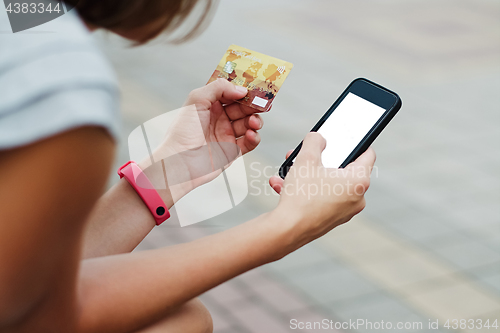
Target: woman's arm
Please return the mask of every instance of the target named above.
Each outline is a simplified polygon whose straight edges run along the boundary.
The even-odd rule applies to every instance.
[[[91,258],[123,253],[131,252],[156,225],[153,216],[135,191],[125,179],[120,179],[120,181],[104,194],[97,202],[88,220],[85,230],[82,254],[82,258]],[[167,191],[163,191],[162,196],[169,209],[173,206],[173,202]]]
[[[291,236],[290,224],[285,215],[269,213],[229,230],[188,243],[154,250],[89,259],[82,261],[80,287],[82,313],[80,319],[80,328],[82,332],[121,332],[137,330],[152,322],[158,321],[169,311],[210,289],[246,271],[282,257],[287,252],[291,250],[287,245]]]
[[[300,153],[285,182],[280,185],[281,197],[279,206],[273,211],[241,225],[223,232],[188,243],[150,251],[83,260],[79,293],[82,297],[81,327],[83,332],[118,332],[126,328],[139,328],[148,323],[159,319],[165,312],[246,271],[278,259],[326,233],[338,225],[347,221],[364,208],[364,194],[369,184],[369,173],[376,157],[370,149],[342,172],[336,169],[326,169],[321,166],[321,153],[325,145],[324,139],[318,133],[311,133],[305,139]],[[335,194],[317,190],[318,186],[335,189]],[[339,189],[344,189],[339,195]]]
[[[324,139],[317,133],[308,134],[294,166],[282,186],[280,203],[275,211],[232,229],[197,241],[163,249],[84,260],[80,263],[81,236],[85,218],[102,191],[112,158],[113,144],[104,131],[94,128],[83,128],[65,133],[25,148],[0,155],[1,178],[0,199],[5,204],[0,212],[0,259],[2,266],[0,273],[0,332],[34,332],[43,327],[50,331],[73,332],[117,332],[128,331],[148,324],[186,301],[243,272],[281,257],[316,238],[349,219],[364,207],[363,194],[368,185],[369,175],[359,176],[358,168],[369,169],[375,159],[373,153],[368,151],[349,167],[353,172],[346,175],[325,176],[321,161],[321,152],[325,145]],[[347,190],[360,186],[362,190],[335,195],[327,193],[307,193],[300,189],[322,185],[326,183],[337,190],[339,184]],[[301,178],[295,175],[293,169],[305,168],[306,172],[300,171]]]
[[[256,148],[260,141],[258,131],[264,123],[256,110],[233,101],[246,95],[246,89],[232,84],[226,80],[220,79],[191,92],[180,115],[175,127],[169,131],[169,135],[163,145],[157,148],[154,155],[162,159],[173,154],[175,158],[166,159],[172,164],[167,165],[167,173],[172,172],[177,176],[176,172],[185,171],[181,182],[188,185],[180,187],[176,185],[173,197],[168,189],[159,189],[159,193],[169,208],[181,197],[191,190],[212,179],[217,172],[200,178],[200,172],[206,171],[203,164],[220,165],[220,161],[209,161],[201,148],[199,156],[183,153],[190,149],[199,147],[201,142],[210,142],[210,149],[222,151],[232,146],[244,154]],[[98,201],[87,223],[83,247],[83,258],[87,258],[131,252],[155,226],[155,222],[147,208],[126,180],[122,179]],[[148,177],[156,179],[153,183],[164,184],[162,169],[153,167],[146,170]],[[197,131],[202,126],[203,132]],[[155,172],[161,173],[159,178]],[[232,160],[236,155],[228,158]]]
[[[309,242],[323,235],[340,224],[344,223],[364,208],[364,194],[369,184],[369,174],[375,159],[373,151],[369,150],[339,174],[337,169],[326,169],[321,166],[321,153],[325,146],[325,140],[318,133],[311,133],[305,138],[301,152],[285,182],[280,185],[281,196],[280,203],[275,210],[229,230],[188,243],[155,250],[90,259],[82,261],[79,289],[82,309],[79,326],[82,332],[117,332],[140,328],[161,318],[165,313],[212,288],[248,270],[279,259]],[[319,187],[335,189],[336,194],[314,190]],[[338,194],[341,187],[343,192]]]
[[[40,331],[36,327],[60,325],[60,330],[75,322],[76,308],[76,280],[81,248],[81,237],[84,223],[91,209],[103,191],[113,159],[115,145],[105,130],[94,127],[82,127],[21,148],[0,152],[0,332],[15,327],[22,327],[29,332],[28,325],[39,325],[31,327],[31,332]]]

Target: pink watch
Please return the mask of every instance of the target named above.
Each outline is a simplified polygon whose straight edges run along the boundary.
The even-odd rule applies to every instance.
[[[147,177],[136,163],[130,160],[118,169],[118,174],[121,178],[125,178],[141,198],[148,208],[156,221],[156,225],[159,225],[170,217],[170,214],[167,207],[156,190]]]

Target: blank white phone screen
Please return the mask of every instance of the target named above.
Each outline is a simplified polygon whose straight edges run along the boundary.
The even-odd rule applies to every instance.
[[[318,131],[327,141],[326,147],[322,154],[322,162],[325,167],[332,168],[338,168],[342,164],[386,110],[352,93],[348,94],[323,124]]]

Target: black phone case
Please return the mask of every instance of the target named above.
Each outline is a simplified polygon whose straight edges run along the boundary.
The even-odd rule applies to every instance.
[[[310,132],[316,132],[323,124],[351,90],[352,86],[359,81],[363,81],[376,87],[395,97],[395,103],[389,108],[387,110],[375,124],[341,165],[340,168],[344,168],[350,163],[358,158],[368,148],[387,125],[400,109],[402,105],[401,99],[397,94],[390,90],[367,79],[359,78],[351,82],[349,85],[313,128]],[[280,177],[284,179],[289,170],[293,164],[293,160],[300,151],[302,145],[302,141],[285,162],[280,166],[279,173]]]

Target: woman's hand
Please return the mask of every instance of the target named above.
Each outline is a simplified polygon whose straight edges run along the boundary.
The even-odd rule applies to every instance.
[[[180,112],[179,116],[171,127],[163,144],[153,152],[155,161],[163,160],[166,175],[173,202],[195,188],[215,179],[218,175],[238,157],[256,148],[260,141],[260,136],[257,131],[263,127],[263,121],[254,109],[234,101],[243,98],[247,93],[247,89],[233,84],[224,79],[219,79],[209,84],[192,91]],[[165,182],[163,171],[163,167],[159,162],[149,167],[144,171],[157,189],[165,189]]]
[[[189,95],[187,100],[184,105],[195,105],[200,115],[205,117],[200,118],[207,142],[214,143],[229,143],[236,144],[243,155],[256,148],[260,141],[260,136],[257,131],[261,129],[263,125],[262,118],[257,114],[259,111],[234,101],[245,97],[248,91],[245,87],[235,85],[224,79],[217,79],[217,80],[203,87],[193,90]],[[220,150],[225,150],[221,146]],[[209,113],[202,111],[210,111]]]
[[[365,205],[364,195],[370,185],[370,174],[375,161],[375,152],[370,148],[356,160],[343,169],[325,168],[321,161],[321,154],[326,145],[326,141],[319,133],[311,132],[305,138],[300,152],[284,181],[276,175],[270,179],[270,184],[281,197],[278,206],[273,213],[282,216],[286,216],[285,222],[286,226],[278,226],[290,231],[292,236],[290,244],[281,255],[285,255],[315,239],[325,234],[337,226],[349,221],[352,217],[364,209]]]

